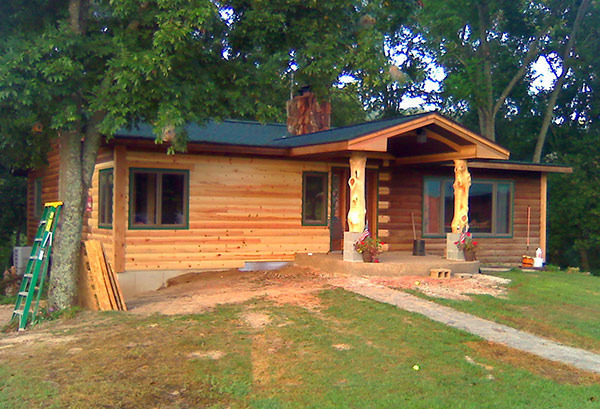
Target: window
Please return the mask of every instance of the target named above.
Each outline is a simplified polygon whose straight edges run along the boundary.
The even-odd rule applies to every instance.
[[[130,228],[187,228],[188,216],[189,189],[188,185],[189,171],[174,170],[130,169]]]
[[[98,219],[98,226],[102,228],[112,228],[113,206],[113,169],[104,169],[99,171],[99,182],[98,186],[99,190]]]
[[[501,181],[473,181],[469,193],[469,220],[470,232],[491,236],[509,236],[512,232],[512,211],[513,183]],[[424,183],[423,206],[423,231],[426,236],[438,236],[451,231],[451,224],[454,213],[453,179],[432,179],[427,178]]]
[[[302,212],[302,224],[309,226],[326,226],[327,224],[328,174],[320,172],[303,172],[303,179]]]
[[[33,198],[34,202],[34,217],[39,218],[42,216],[44,205],[42,198],[42,178],[38,178],[34,180]]]

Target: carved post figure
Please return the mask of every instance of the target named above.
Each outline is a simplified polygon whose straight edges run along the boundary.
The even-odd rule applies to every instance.
[[[366,204],[365,201],[365,174],[366,158],[363,153],[354,152],[350,158],[350,177],[348,183],[350,190],[350,207],[347,218],[350,232],[363,232],[365,225]]]
[[[468,170],[467,162],[464,160],[454,160],[455,168],[455,180],[453,185],[454,191],[454,217],[451,224],[452,233],[460,233],[469,229],[468,220],[468,213],[469,209],[468,205],[469,195],[469,191],[471,184],[471,176]]]

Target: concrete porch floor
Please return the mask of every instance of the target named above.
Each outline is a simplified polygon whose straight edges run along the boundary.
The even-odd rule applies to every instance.
[[[453,261],[437,256],[430,255],[422,256],[415,256],[407,252],[392,252],[383,252],[379,257],[380,263],[349,262],[343,261],[341,252],[322,254],[296,254],[295,263],[300,266],[308,266],[332,273],[343,273],[355,275],[392,276],[404,275],[419,276],[430,276],[430,269],[449,269],[454,276],[462,274],[478,274],[480,266],[480,261]]]

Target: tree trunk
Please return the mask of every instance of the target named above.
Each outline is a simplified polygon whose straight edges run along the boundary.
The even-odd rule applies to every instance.
[[[67,179],[61,182],[62,188],[60,200],[64,202],[62,212],[57,227],[49,286],[49,301],[51,308],[62,309],[69,307],[73,304],[76,294],[76,283],[79,260],[84,208],[84,194],[86,190],[83,185],[81,159],[81,136],[75,131],[66,131],[60,135],[61,161],[60,165],[63,170],[62,175]]]
[[[587,272],[591,271],[587,251],[585,248],[579,248],[580,257],[581,267],[583,271]]]
[[[480,127],[480,131],[481,135],[492,141],[495,141],[495,115],[488,112],[484,109],[479,109],[478,112]]]
[[[553,117],[553,113],[559,93],[564,83],[566,76],[567,67],[563,67],[563,72],[556,82],[554,90],[553,90],[546,108],[542,124],[537,139],[532,161],[536,163],[540,163],[543,149],[548,131]]]

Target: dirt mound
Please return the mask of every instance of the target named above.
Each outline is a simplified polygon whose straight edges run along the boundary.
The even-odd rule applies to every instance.
[[[160,290],[146,293],[136,296],[127,302],[132,312],[144,314],[159,312],[165,314],[179,314],[200,313],[211,309],[220,304],[241,303],[256,297],[264,297],[277,303],[298,305],[310,309],[319,308],[319,301],[316,293],[326,287],[328,275],[307,267],[289,266],[278,270],[268,271],[244,272],[235,269],[197,273],[190,273],[167,280],[167,287]]]

